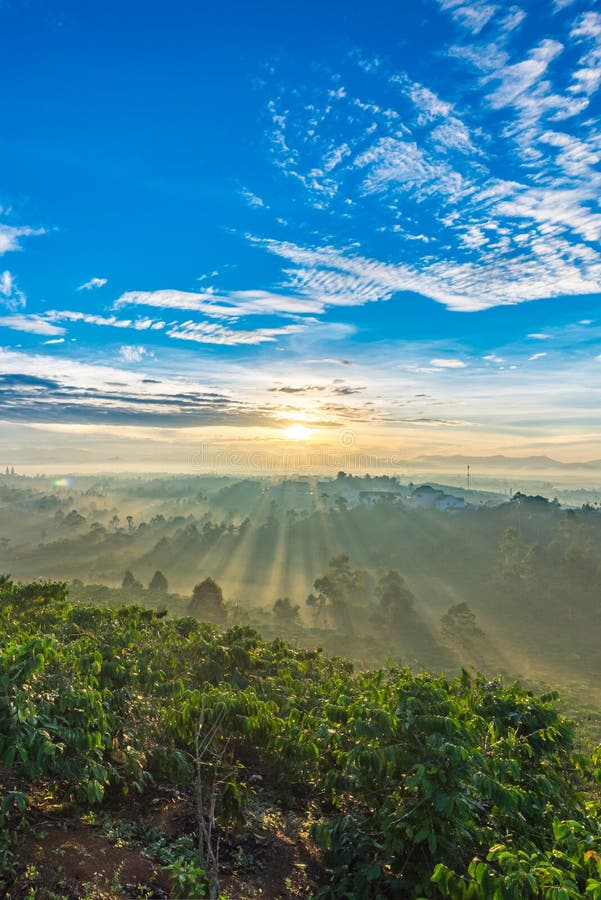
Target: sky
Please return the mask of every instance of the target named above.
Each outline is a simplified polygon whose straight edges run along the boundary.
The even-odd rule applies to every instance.
[[[3,74],[0,140],[0,463],[34,450],[42,461],[122,458],[128,462],[188,460],[208,447],[250,459],[257,453],[354,449],[401,459],[430,454],[549,455],[563,461],[598,459],[601,398],[601,6],[593,0],[533,0],[514,5],[488,0],[417,0],[413,2],[299,3],[82,2],[1,0]]]

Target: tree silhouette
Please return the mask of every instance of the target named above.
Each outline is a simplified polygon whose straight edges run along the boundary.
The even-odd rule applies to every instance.
[[[166,594],[168,590],[168,582],[166,578],[160,570],[156,570],[149,583],[148,589],[155,593]]]
[[[141,591],[143,588],[142,584],[135,578],[133,574],[130,570],[126,570],[122,582],[122,589],[130,591]]]
[[[299,612],[300,608],[299,605],[293,605],[289,597],[285,597],[283,598],[278,598],[273,605],[273,614],[276,619],[282,622],[292,622],[298,620]]]
[[[391,624],[395,626],[401,625],[412,611],[415,597],[398,571],[390,570],[379,578],[376,588],[376,596],[385,619]]]
[[[441,618],[441,622],[443,633],[446,636],[461,642],[477,640],[484,637],[484,633],[479,627],[474,613],[466,602],[462,602],[451,606]]]
[[[201,582],[195,585],[188,608],[189,613],[198,618],[214,622],[218,624],[222,624],[226,621],[227,614],[224,602],[222,589],[211,577],[207,577]]]
[[[310,594],[307,600],[307,605],[315,607],[325,620],[327,608],[331,609],[337,625],[351,631],[352,625],[349,610],[350,597],[362,587],[362,580],[360,572],[351,568],[349,557],[341,553],[330,560],[328,571],[314,582],[314,587],[318,595]]]

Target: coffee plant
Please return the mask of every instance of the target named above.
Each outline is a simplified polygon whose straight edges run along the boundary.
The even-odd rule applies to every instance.
[[[265,642],[251,628],[237,627],[224,631],[190,618],[177,619],[134,606],[112,609],[71,604],[63,583],[18,584],[0,579],[0,887],[8,892],[31,809],[40,793],[93,810],[132,794],[151,795],[157,783],[168,781],[198,800],[197,842],[188,856],[169,861],[175,893],[216,896],[218,884],[205,873],[218,867],[218,843],[241,817],[255,789],[250,775],[258,771],[268,775],[276,804],[312,812],[312,837],[321,853],[323,873],[316,897],[356,900],[447,898],[472,900],[601,898],[601,831],[597,791],[601,778],[601,752],[585,758],[573,752],[573,727],[557,712],[555,695],[536,696],[520,687],[466,672],[454,679],[396,668],[354,674],[349,662],[325,658],[317,651],[294,649],[280,640]]]

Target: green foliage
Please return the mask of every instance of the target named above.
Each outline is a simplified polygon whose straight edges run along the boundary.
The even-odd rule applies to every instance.
[[[172,898],[183,898],[183,900],[190,900],[190,898],[204,898],[208,896],[208,888],[206,872],[199,863],[181,856],[165,868],[170,872],[172,880],[171,886]]]
[[[84,808],[96,808],[119,795],[149,791],[156,780],[168,780],[194,795],[214,800],[214,821],[221,834],[241,820],[252,789],[251,772],[269,773],[280,801],[311,812],[313,838],[321,851],[325,872],[320,897],[372,900],[452,897],[482,899],[600,897],[601,828],[593,791],[601,779],[601,750],[589,762],[573,753],[573,727],[557,712],[555,695],[538,697],[519,686],[464,673],[455,679],[396,668],[354,674],[346,661],[324,658],[316,651],[294,649],[280,640],[264,642],[252,628],[235,627],[222,632],[193,618],[174,619],[134,606],[112,609],[69,604],[63,584],[18,585],[5,578],[0,579],[0,759],[5,787],[0,813],[0,859],[5,887],[10,884],[11,840],[19,835],[39,787],[58,798],[74,797]],[[174,896],[206,896],[208,865],[190,849],[157,844],[156,853],[171,870]]]

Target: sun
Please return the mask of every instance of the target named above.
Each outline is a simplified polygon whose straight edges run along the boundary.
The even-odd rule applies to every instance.
[[[304,425],[299,423],[295,423],[283,431],[288,440],[297,441],[301,441],[308,440],[313,432]]]

